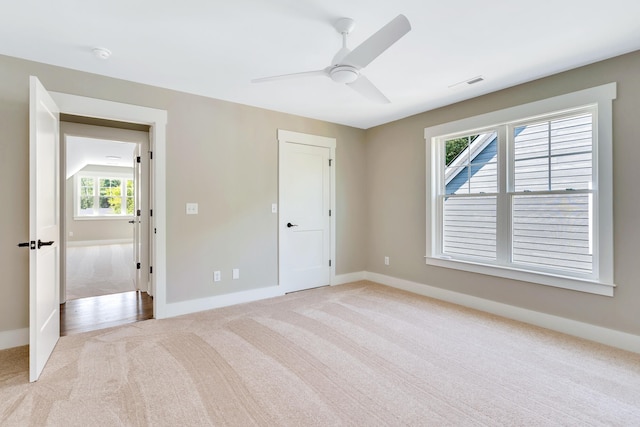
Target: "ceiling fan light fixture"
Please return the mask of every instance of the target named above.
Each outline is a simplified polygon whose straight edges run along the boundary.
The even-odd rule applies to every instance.
[[[329,73],[331,78],[334,82],[347,84],[355,81],[359,76],[359,71],[356,67],[345,65],[338,65],[331,69]]]

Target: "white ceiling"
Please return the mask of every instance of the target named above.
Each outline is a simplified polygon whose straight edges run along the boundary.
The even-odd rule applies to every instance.
[[[75,174],[88,165],[128,167],[132,169],[134,152],[137,144],[124,142],[72,136],[67,135],[65,139],[66,143],[66,178],[68,179]]]
[[[363,128],[370,127],[624,53],[640,49],[640,0],[486,0],[401,0],[372,2],[368,0],[117,0],[102,1],[68,0],[0,0],[0,54],[18,57],[99,74]],[[376,105],[344,86],[321,76],[252,85],[250,79],[325,68],[339,48],[342,40],[331,24],[341,17],[355,18],[356,26],[348,42],[352,49],[400,13],[407,15],[413,30],[364,69],[364,73],[393,103]],[[114,52],[106,62],[93,56],[91,49],[99,45]],[[465,84],[453,89],[448,86],[481,75],[486,80],[472,86]]]

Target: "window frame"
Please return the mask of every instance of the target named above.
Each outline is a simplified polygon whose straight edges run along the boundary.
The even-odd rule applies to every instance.
[[[428,172],[426,176],[426,264],[489,275],[612,297],[615,286],[613,274],[613,211],[612,180],[613,173],[612,142],[612,102],[616,98],[617,86],[614,82],[603,85],[505,109],[425,128],[424,134],[426,147],[426,165]],[[503,167],[513,160],[513,138],[509,138],[508,132],[521,123],[544,119],[594,107],[593,118],[593,197],[594,220],[593,229],[593,274],[586,276],[545,271],[518,264],[503,264],[467,259],[455,259],[442,254],[443,207],[440,189],[443,184],[442,164],[444,145],[440,141],[465,135],[476,134],[492,129],[498,130],[498,138],[508,142],[502,150],[498,148],[498,173],[498,209],[510,209],[511,203],[501,203],[500,198],[513,197],[513,182],[513,168]],[[505,221],[496,221],[496,240],[504,239],[497,251],[507,251],[511,246],[503,243],[511,234],[511,212]]]
[[[100,172],[86,171],[75,174],[73,179],[74,207],[74,220],[117,220],[121,219],[125,220],[129,220],[135,217],[135,207],[134,214],[126,214],[127,187],[126,182],[132,180],[135,189],[135,178],[132,172],[131,174],[120,172]],[[81,204],[80,200],[81,194],[80,187],[82,178],[90,178],[94,179],[94,203],[99,203],[100,194],[99,187],[100,179],[107,179],[111,180],[116,179],[121,181],[122,206],[124,206],[123,213],[117,214],[106,214],[80,215],[79,211]],[[135,202],[135,194],[134,199]]]

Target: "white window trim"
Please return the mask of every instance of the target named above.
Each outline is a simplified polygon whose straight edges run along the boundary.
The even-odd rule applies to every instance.
[[[617,93],[617,86],[614,82],[608,84],[501,110],[426,128],[424,134],[426,145],[426,164],[429,171],[426,175],[427,202],[426,211],[426,254],[425,259],[427,264],[534,283],[612,297],[615,287],[613,273],[613,167],[612,147],[613,141],[612,103]],[[595,242],[599,250],[598,258],[594,257],[594,270],[600,275],[597,280],[578,278],[527,270],[511,267],[491,265],[469,261],[453,260],[448,257],[440,255],[435,237],[441,222],[437,201],[439,182],[433,179],[430,171],[437,170],[437,147],[436,140],[445,136],[464,133],[488,128],[509,122],[533,119],[550,113],[588,106],[597,105],[597,120],[593,122],[597,130],[597,142],[594,146],[595,181],[598,195],[594,201],[598,207],[598,223],[594,225]]]
[[[133,180],[134,178],[133,173],[129,174],[121,172],[108,172],[88,171],[86,172],[80,172],[74,175],[73,180],[74,220],[84,221],[86,220],[90,221],[101,220],[129,220],[135,217],[132,215],[121,214],[103,215],[79,215],[79,187],[81,178],[92,178],[96,179],[105,178],[117,178],[125,181],[129,179]]]

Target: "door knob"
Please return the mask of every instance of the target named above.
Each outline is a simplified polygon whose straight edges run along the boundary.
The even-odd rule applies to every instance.
[[[20,247],[28,247],[31,249],[35,249],[36,245],[36,243],[35,241],[31,241],[29,242],[23,242],[18,244],[17,246]]]
[[[50,246],[54,244],[54,241],[42,242],[39,238],[37,244],[38,249],[39,249],[43,246]]]
[[[133,224],[136,222],[134,220],[130,220],[129,222],[128,220],[128,223]]]
[[[297,227],[298,226],[297,224],[293,224],[289,222],[288,224],[287,222],[286,226],[289,228],[293,227]]]

